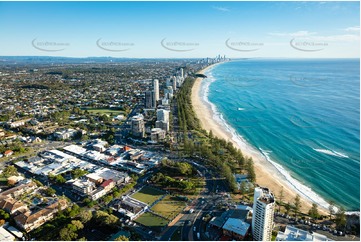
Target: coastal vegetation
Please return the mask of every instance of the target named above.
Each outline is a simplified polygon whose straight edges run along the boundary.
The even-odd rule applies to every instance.
[[[171,160],[166,159],[162,161],[159,172],[152,176],[150,180],[154,185],[173,193],[186,194],[193,194],[197,192],[197,189],[200,184],[199,178],[195,169],[189,163],[185,162],[175,162]]]
[[[233,192],[237,191],[237,185],[235,180],[234,173],[236,171],[240,173],[248,174],[248,178],[251,182],[255,182],[256,178],[252,158],[244,157],[241,151],[233,146],[232,142],[221,139],[213,135],[212,131],[208,132],[202,128],[198,119],[192,107],[191,98],[192,87],[194,83],[194,78],[187,77],[177,95],[176,99],[178,108],[178,116],[179,128],[182,135],[178,138],[178,142],[182,143],[182,154],[187,157],[201,157],[204,163],[211,166],[218,171],[221,176],[225,178],[229,187]]]

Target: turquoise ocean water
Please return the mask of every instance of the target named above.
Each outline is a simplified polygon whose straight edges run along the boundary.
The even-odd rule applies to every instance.
[[[208,91],[204,93],[215,106],[225,122],[229,125],[251,145],[262,153],[267,159],[280,165],[283,172],[288,174],[319,195],[327,201],[333,201],[342,206],[349,211],[359,211],[360,203],[360,104],[360,80],[359,59],[275,60],[250,59],[233,61],[220,64],[205,73],[209,77],[203,80],[209,84]]]

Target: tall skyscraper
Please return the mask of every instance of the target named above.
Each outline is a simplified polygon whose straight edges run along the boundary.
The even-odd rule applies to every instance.
[[[144,119],[143,115],[139,114],[137,115],[132,117],[131,122],[132,132],[133,136],[139,137],[143,138],[145,133],[145,128]]]
[[[146,109],[155,108],[156,106],[156,102],[154,98],[154,91],[146,91],[145,94],[145,104],[144,104]]]
[[[273,194],[270,192],[268,188],[256,187],[254,193],[253,213],[252,218],[252,227],[253,239],[257,241],[271,241],[272,236],[273,222],[274,215],[275,201]]]
[[[184,77],[184,71],[182,67],[180,70],[180,75],[183,80]]]
[[[173,91],[176,91],[177,87],[176,78],[175,76],[172,77]]]
[[[154,79],[153,82],[153,86],[154,96],[155,102],[159,101],[160,97],[159,99],[159,83],[158,79]]]

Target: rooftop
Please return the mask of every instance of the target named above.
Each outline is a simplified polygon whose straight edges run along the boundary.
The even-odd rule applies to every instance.
[[[248,230],[249,230],[250,224],[247,223],[242,221],[241,219],[233,218],[229,218],[223,226],[223,229],[233,232],[240,235],[245,236]]]
[[[312,233],[312,234],[307,231],[296,228],[288,225],[286,228],[284,232],[280,231],[278,233],[276,239],[276,241],[331,241],[326,236],[316,233]]]

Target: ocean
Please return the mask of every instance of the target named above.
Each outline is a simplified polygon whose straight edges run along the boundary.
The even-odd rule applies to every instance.
[[[287,59],[277,60],[255,59],[245,59],[222,63],[206,71],[207,78],[202,81],[204,93],[204,98],[212,104],[214,112],[225,126],[229,126],[250,145],[256,149],[284,175],[288,182],[317,203],[319,196],[328,202],[332,201],[350,211],[359,211],[360,203],[360,74],[359,59]]]

